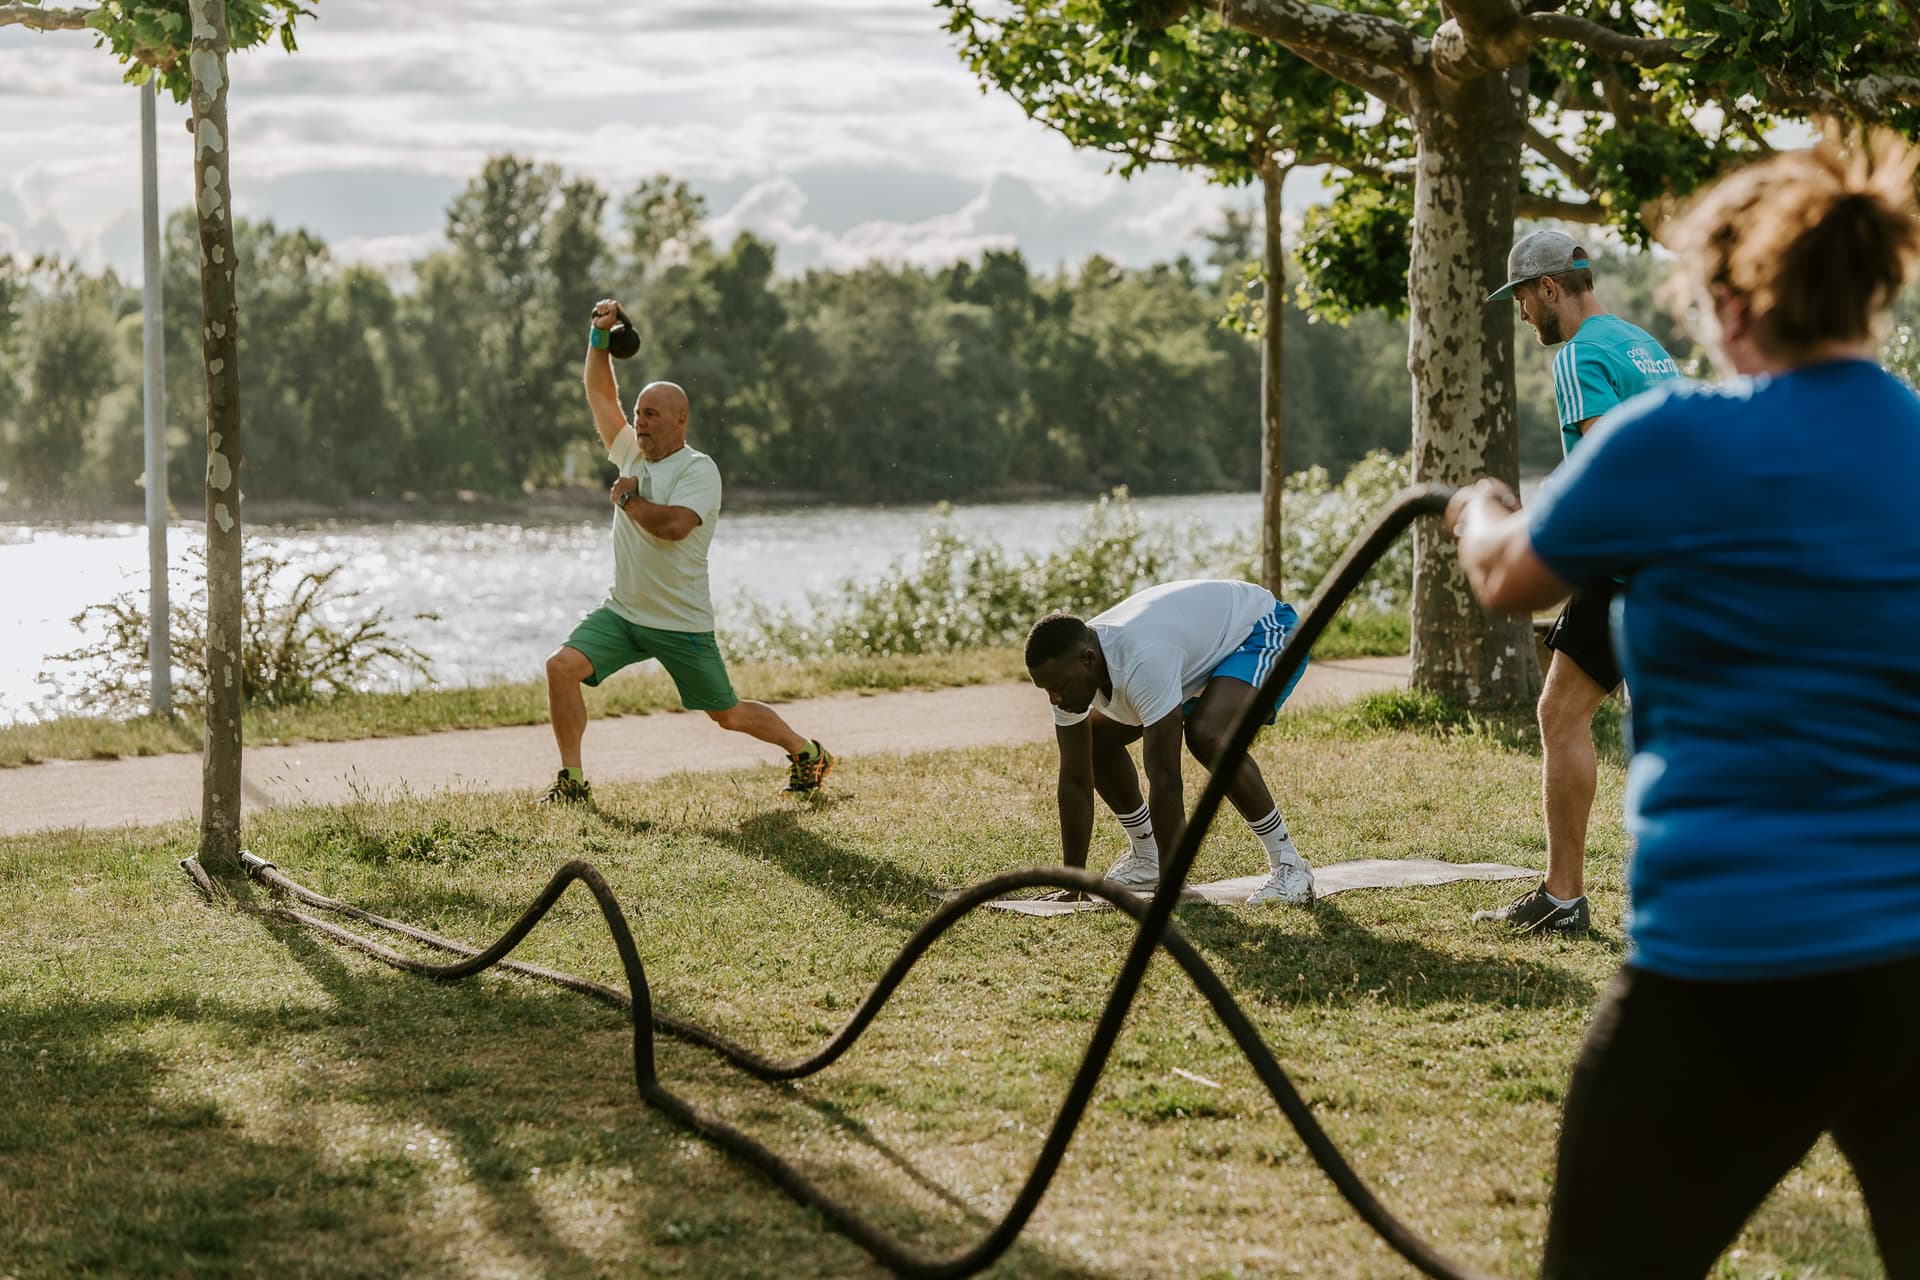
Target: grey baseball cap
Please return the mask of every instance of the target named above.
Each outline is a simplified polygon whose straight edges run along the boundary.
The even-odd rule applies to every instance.
[[[1517,285],[1545,276],[1591,266],[1583,248],[1567,234],[1552,230],[1537,230],[1523,237],[1513,245],[1507,260],[1507,281],[1486,297],[1486,302],[1508,299]]]

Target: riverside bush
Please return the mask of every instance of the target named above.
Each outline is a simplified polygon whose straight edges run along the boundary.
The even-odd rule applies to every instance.
[[[395,667],[426,679],[431,673],[426,655],[388,632],[389,616],[380,608],[356,619],[346,615],[359,592],[339,589],[334,580],[345,566],[337,564],[296,571],[290,560],[260,551],[246,556],[243,565],[241,674],[244,700],[249,706],[291,707],[374,686]],[[39,681],[55,686],[88,712],[130,716],[145,710],[149,696],[148,613],[137,593],[124,593],[108,602],[88,606],[71,621],[76,628],[99,637],[79,648],[52,658],[74,670],[63,679],[44,673]],[[169,628],[174,698],[182,706],[204,706],[207,688],[205,547],[192,549],[185,592],[171,574]],[[430,621],[438,615],[421,613],[413,616]]]
[[[1049,555],[1016,559],[993,543],[971,541],[953,531],[944,503],[914,555],[895,562],[878,581],[845,581],[837,592],[813,598],[810,621],[790,610],[755,609],[737,653],[754,658],[940,653],[966,649],[1018,646],[1035,619],[1057,609],[1089,616],[1154,583],[1192,577],[1259,578],[1257,530],[1240,537],[1210,538],[1190,526],[1145,522],[1123,488],[1096,501],[1080,529]],[[1316,584],[1347,545],[1409,480],[1408,458],[1376,450],[1356,464],[1336,485],[1321,467],[1288,478],[1286,536],[1288,597],[1304,608],[1307,584]],[[1412,569],[1411,542],[1401,539],[1357,590],[1349,629],[1361,634],[1366,651],[1404,651]]]

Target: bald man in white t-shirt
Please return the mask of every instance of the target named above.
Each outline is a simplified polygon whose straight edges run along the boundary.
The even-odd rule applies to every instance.
[[[1298,619],[1295,611],[1256,583],[1192,579],[1149,588],[1087,621],[1063,612],[1044,617],[1030,630],[1024,655],[1029,674],[1053,704],[1060,757],[1058,795],[1064,862],[1084,868],[1090,843],[1095,792],[1118,816],[1133,849],[1105,874],[1109,880],[1148,891],[1159,883],[1159,838],[1175,848],[1185,825],[1181,743],[1207,768],[1219,758],[1238,715],[1267,676]],[[1227,795],[1260,840],[1267,854],[1271,876],[1247,901],[1311,902],[1314,893],[1311,867],[1295,848],[1258,767],[1250,757],[1242,762]],[[1149,791],[1145,800],[1128,746],[1140,740]],[[1279,699],[1283,702],[1301,674],[1297,671]]]
[[[592,803],[581,757],[587,714],[582,685],[597,685],[624,667],[648,659],[657,660],[673,680],[684,707],[705,712],[720,727],[772,744],[788,754],[789,793],[817,791],[835,762],[819,740],[802,737],[771,706],[737,697],[716,640],[708,574],[708,551],[721,503],[721,476],[711,458],[686,444],[690,402],[683,388],[669,381],[650,382],[637,396],[631,418],[625,412],[610,357],[610,330],[625,317],[616,300],[604,299],[595,305],[583,372],[583,387],[599,438],[620,474],[608,491],[614,514],[614,583],[604,603],[582,619],[546,662],[550,717],[562,766],[543,803]]]

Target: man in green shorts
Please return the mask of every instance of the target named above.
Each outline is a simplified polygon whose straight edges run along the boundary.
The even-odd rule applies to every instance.
[[[721,478],[712,458],[686,445],[689,405],[684,389],[670,382],[651,382],[638,394],[631,423],[625,417],[607,346],[620,308],[611,298],[595,305],[583,377],[587,399],[602,442],[620,473],[609,493],[616,510],[614,526],[615,582],[604,604],[584,618],[546,662],[550,716],[563,768],[543,799],[548,803],[591,799],[580,755],[587,717],[581,684],[596,685],[623,667],[648,658],[657,659],[672,678],[684,707],[705,712],[722,728],[750,735],[783,749],[790,763],[788,792],[812,792],[819,787],[833,767],[833,757],[817,741],[801,737],[769,705],[738,699],[716,644],[708,577],[708,551],[721,503]]]

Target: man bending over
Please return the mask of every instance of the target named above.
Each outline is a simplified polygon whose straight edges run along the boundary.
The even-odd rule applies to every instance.
[[[1088,621],[1060,612],[1036,622],[1026,642],[1025,661],[1034,684],[1046,691],[1053,706],[1059,752],[1058,802],[1065,864],[1084,868],[1091,838],[1095,792],[1119,818],[1133,850],[1106,873],[1109,879],[1136,889],[1153,890],[1159,883],[1159,839],[1176,848],[1186,822],[1180,752],[1183,739],[1195,758],[1210,769],[1223,751],[1234,721],[1269,673],[1298,620],[1295,610],[1258,585],[1238,581],[1190,580],[1150,587]],[[1313,871],[1295,848],[1256,763],[1245,758],[1226,793],[1266,849],[1271,875],[1247,901],[1311,902]],[[1139,740],[1149,787],[1145,800],[1128,746]],[[1300,678],[1297,671],[1280,699],[1281,703]]]

